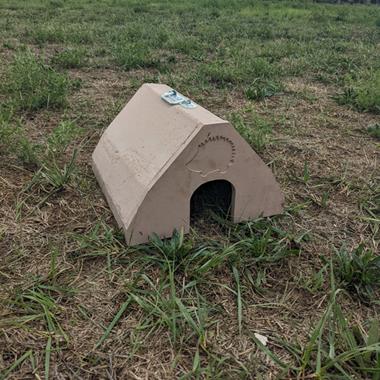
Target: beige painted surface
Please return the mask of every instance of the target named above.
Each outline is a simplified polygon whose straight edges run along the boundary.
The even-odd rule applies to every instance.
[[[170,237],[174,229],[189,231],[190,209],[190,200],[193,193],[201,184],[214,180],[223,179],[229,181],[234,187],[232,214],[234,223],[263,215],[267,216],[281,213],[284,199],[279,187],[271,171],[231,125],[200,106],[189,110],[179,105],[170,105],[161,99],[161,95],[172,88],[165,85],[157,84],[144,84],[105,131],[93,154],[93,169],[119,226],[123,228],[127,243],[132,245],[147,242],[151,233],[156,233],[162,237]]]

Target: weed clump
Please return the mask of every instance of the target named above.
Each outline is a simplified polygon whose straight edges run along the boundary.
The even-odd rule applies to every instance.
[[[377,139],[380,139],[380,123],[378,123],[368,126],[367,131],[369,135]]]
[[[59,27],[52,25],[45,25],[43,26],[33,28],[30,32],[27,32],[27,36],[35,43],[40,46],[42,46],[46,43],[63,43],[65,40],[65,35],[63,27]]]
[[[287,374],[286,378],[305,378],[328,379],[377,378],[380,350],[379,323],[375,318],[365,326],[358,325],[351,326],[346,317],[344,311],[338,301],[341,289],[336,289],[334,275],[331,268],[331,287],[330,298],[326,310],[312,331],[306,344],[302,345],[287,342],[280,337],[270,337],[276,344],[285,348],[293,359],[291,364],[283,360],[273,351],[264,345],[253,334],[252,339],[263,352],[283,369],[283,375]]]
[[[3,86],[3,90],[10,95],[10,101],[15,109],[30,110],[37,110],[43,108],[58,108],[66,105],[66,100],[70,86],[70,82],[67,76],[56,71],[47,65],[30,51],[18,53],[8,71],[5,84]]]
[[[72,141],[80,135],[83,131],[72,121],[61,121],[58,125],[50,134],[47,140],[47,151],[50,154],[55,155],[64,153],[67,149]]]
[[[141,68],[151,68],[158,67],[160,63],[158,59],[154,57],[150,49],[142,44],[134,43],[126,43],[124,44],[119,44],[115,47],[114,52],[114,56],[116,63],[126,70],[136,69]]]
[[[201,76],[205,82],[213,83],[217,88],[224,88],[230,85],[237,84],[240,82],[239,71],[238,73],[237,68],[225,62],[221,61],[216,61],[212,63],[207,65],[202,65],[200,69]]]
[[[220,88],[224,88],[233,85],[238,85],[242,86],[246,83],[252,83],[252,86],[256,85],[262,87],[266,87],[268,94],[275,88],[273,86],[276,82],[276,92],[279,85],[275,80],[276,75],[273,64],[271,64],[268,60],[261,58],[254,58],[237,53],[232,57],[218,59],[210,63],[201,65],[200,70],[201,77],[203,81],[211,83]],[[270,90],[271,85],[272,83],[272,90]],[[251,99],[255,98],[253,95]]]
[[[270,80],[262,79],[256,79],[251,85],[246,88],[245,93],[247,99],[252,100],[262,100],[268,97],[274,96],[282,91],[283,87],[280,82]]]
[[[157,282],[146,273],[139,273],[135,279],[128,285],[128,297],[98,342],[97,347],[103,343],[130,303],[134,303],[146,313],[145,326],[153,324],[166,326],[170,333],[170,338],[173,344],[187,342],[196,338],[199,346],[205,348],[207,337],[206,333],[213,309],[203,291],[203,286],[210,283],[215,274],[226,268],[235,286],[236,290],[229,289],[236,297],[239,332],[244,324],[243,315],[243,283],[252,282],[253,287],[260,287],[261,281],[254,280],[257,271],[261,271],[258,277],[262,280],[265,276],[264,272],[259,270],[300,252],[293,237],[279,228],[275,228],[266,220],[262,219],[241,225],[224,225],[230,231],[228,244],[216,241],[206,240],[200,245],[184,237],[184,231],[174,231],[171,239],[163,240],[156,235],[152,235],[150,243],[140,247],[144,254],[140,258],[146,268],[154,266],[160,269],[162,274]],[[86,244],[81,243],[84,250],[93,253],[93,249]],[[83,243],[83,236],[79,239]]]
[[[36,170],[34,179],[36,183],[40,181],[48,185],[57,191],[63,188],[70,180],[75,170],[75,163],[77,152],[75,148],[69,159],[65,159],[65,154],[68,150],[69,146],[82,132],[80,128],[74,123],[70,121],[62,121],[51,133],[44,144],[34,142],[28,138],[20,120],[13,121],[10,113],[1,112],[0,117],[0,153],[17,157],[23,164]]]
[[[380,113],[380,70],[370,74],[364,79],[362,78],[354,82],[352,80],[344,89],[343,93],[338,96],[337,100],[339,104],[346,104],[351,105],[360,111],[367,111],[376,113]]]
[[[36,164],[38,160],[38,154],[39,146],[30,141],[27,137],[25,131],[20,122],[12,123],[11,120],[11,114],[8,112],[0,112],[0,142],[1,152],[4,154],[12,154],[19,158],[23,163],[28,164]]]
[[[365,249],[364,245],[360,245],[350,253],[344,248],[339,250],[335,258],[335,270],[337,278],[340,283],[340,286],[348,290],[348,291],[356,293],[359,297],[366,301],[371,300],[374,296],[376,289],[380,287],[380,257],[375,255],[373,251],[369,249]]]
[[[258,152],[262,152],[268,143],[270,135],[272,131],[271,124],[266,120],[262,118],[255,113],[251,112],[251,118],[248,120],[238,113],[233,113],[231,116],[231,121],[233,125],[243,138]]]
[[[69,69],[70,68],[79,68],[84,66],[86,62],[86,54],[85,50],[81,49],[67,49],[58,53],[52,58],[52,63],[57,66],[63,68]]]

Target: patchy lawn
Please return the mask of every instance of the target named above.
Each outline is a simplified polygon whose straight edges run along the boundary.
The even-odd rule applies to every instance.
[[[310,379],[380,379],[379,285],[380,281],[379,230],[380,215],[379,156],[380,99],[380,7],[373,5],[337,5],[303,2],[196,0],[185,2],[114,0],[1,0],[0,9],[0,378],[160,379],[185,378]],[[273,170],[286,196],[285,215],[232,225],[211,213],[195,223],[192,233],[185,237],[179,232],[166,242],[156,239],[144,246],[127,247],[91,171],[90,156],[104,129],[143,82],[160,82],[169,84],[219,116],[230,121]]]

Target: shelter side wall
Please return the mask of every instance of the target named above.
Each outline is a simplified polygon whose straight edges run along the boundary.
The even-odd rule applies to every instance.
[[[92,166],[99,184],[114,215],[119,226],[122,227],[130,224],[133,219],[140,204],[144,198],[147,192],[146,188],[139,183],[134,173],[130,171],[130,168],[122,158],[113,151],[113,146],[109,142],[105,136],[103,136],[97,146],[92,156]]]

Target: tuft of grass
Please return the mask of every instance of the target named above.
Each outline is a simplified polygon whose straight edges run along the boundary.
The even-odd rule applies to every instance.
[[[61,68],[67,69],[74,68],[78,68],[82,67],[86,64],[87,60],[86,54],[86,50],[79,48],[72,48],[70,49],[66,49],[54,55],[51,60],[52,64]]]
[[[200,78],[202,78],[204,82],[212,84],[219,88],[223,88],[231,85],[238,84],[240,80],[238,71],[236,67],[230,64],[226,64],[224,61],[215,61],[207,64],[201,65],[200,70]]]
[[[272,130],[272,126],[268,121],[262,118],[251,110],[247,114],[235,113],[231,113],[230,119],[233,125],[243,138],[258,152],[262,152],[265,148],[269,141]]]
[[[11,113],[7,112],[0,112],[0,145],[2,154],[11,154],[15,156],[27,165],[38,163],[38,154],[41,146],[30,141],[26,134],[25,130],[22,126],[21,121],[12,122],[12,118]]]
[[[45,180],[47,184],[51,186],[54,192],[62,190],[64,186],[68,184],[76,169],[75,164],[77,154],[77,150],[74,150],[68,162],[63,163],[63,165],[58,164],[56,160],[54,159],[48,163],[49,162],[42,163],[41,169],[39,173],[41,178]]]
[[[13,300],[9,300],[13,307],[15,314],[22,316],[14,317],[4,318],[0,324],[1,327],[10,326],[21,326],[36,320],[42,321],[44,325],[51,334],[56,334],[63,337],[68,340],[67,336],[58,321],[58,315],[60,309],[56,303],[52,293],[55,292],[62,293],[59,289],[52,286],[40,284],[34,284],[31,288],[17,294]]]
[[[380,139],[380,123],[376,123],[371,125],[367,127],[367,133],[371,136],[377,139]]]
[[[260,88],[257,93],[270,96],[270,92],[276,87],[276,93],[279,88],[279,84],[275,84],[275,73],[273,65],[265,58],[257,58],[250,55],[246,55],[238,51],[233,50],[229,55],[228,59],[224,58],[217,59],[200,66],[200,77],[204,82],[213,84],[220,88],[231,87],[231,85],[238,85],[242,86],[246,83],[253,83],[247,90],[250,95],[254,96],[254,88]],[[227,53],[223,51],[222,56]]]
[[[245,96],[250,100],[262,100],[280,93],[283,89],[282,84],[276,81],[265,79],[256,79],[251,85],[246,88],[245,92]]]
[[[366,330],[363,326],[351,326],[345,317],[344,313],[338,302],[338,296],[342,290],[336,289],[332,263],[330,263],[331,277],[331,290],[329,302],[325,311],[310,335],[307,343],[301,346],[284,340],[275,336],[269,337],[269,345],[273,344],[284,348],[290,356],[290,361],[285,361],[268,347],[262,344],[253,334],[252,339],[260,350],[282,369],[282,376],[288,378],[311,378],[331,380],[336,379],[371,378],[378,379],[380,372],[380,347],[379,324],[377,320],[370,321]]]
[[[65,120],[60,122],[57,127],[53,130],[47,139],[46,148],[46,152],[49,156],[53,156],[62,155],[68,148],[73,141],[82,134],[83,130],[77,126],[75,122],[69,120]]]
[[[153,54],[152,49],[145,45],[140,43],[131,43],[123,42],[125,43],[120,43],[116,46],[115,46],[113,54],[117,64],[126,70],[146,68],[156,68],[160,66],[160,62]]]
[[[375,292],[380,286],[380,256],[377,256],[372,250],[364,248],[364,245],[360,245],[351,252],[349,252],[344,246],[339,250],[334,258],[335,270],[337,278],[341,287],[356,294],[364,300],[369,301],[373,299]]]
[[[20,120],[12,120],[12,112],[0,112],[0,144],[3,154],[10,154],[15,156],[22,162],[27,165],[32,164],[38,169],[43,168],[42,173],[46,173],[46,178],[50,177],[51,183],[62,182],[63,178],[69,178],[73,169],[76,153],[75,149],[68,163],[63,163],[63,168],[58,163],[64,154],[75,139],[81,135],[82,131],[73,121],[61,121],[58,125],[47,138],[44,144],[40,143],[38,144],[33,142],[28,138]]]
[[[37,110],[43,108],[58,108],[65,105],[70,87],[70,82],[67,76],[57,72],[47,65],[30,51],[17,53],[6,74],[6,79],[5,83],[2,87],[3,92],[9,94],[11,103],[15,109],[30,110]]]
[[[150,243],[142,247],[144,254],[141,259],[146,270],[151,266],[158,266],[162,272],[161,279],[168,279],[169,283],[160,283],[161,288],[155,288],[155,292],[163,297],[162,293],[170,288],[174,292],[172,296],[176,305],[170,313],[178,314],[177,307],[181,306],[184,320],[188,323],[192,319],[185,312],[187,306],[178,304],[176,288],[180,287],[180,294],[188,293],[185,299],[194,299],[194,291],[200,307],[198,312],[204,315],[208,309],[206,297],[202,295],[202,286],[209,287],[210,281],[216,286],[227,287],[217,283],[213,280],[219,271],[227,268],[231,281],[235,285],[235,289],[227,288],[236,298],[239,332],[243,331],[243,323],[244,291],[245,287],[252,287],[262,292],[261,286],[264,282],[262,269],[295,254],[299,253],[298,243],[304,236],[295,238],[279,228],[274,227],[269,220],[258,220],[239,225],[230,224],[223,219],[228,237],[228,242],[220,242],[207,239],[200,244],[184,238],[183,231],[179,232],[175,231],[171,239],[162,240],[157,236],[153,236]],[[197,325],[190,323],[200,340],[204,339],[205,327]],[[170,330],[173,335],[173,341],[176,341],[177,327],[170,324]],[[164,300],[150,300],[150,304],[156,304]],[[153,282],[145,278],[144,282],[149,282],[153,288]],[[166,321],[165,326],[169,327]],[[143,295],[146,295],[145,289]]]
[[[50,274],[44,278],[37,277],[27,289],[16,289],[14,296],[9,298],[7,301],[10,311],[6,318],[2,318],[0,322],[0,328],[22,328],[48,339],[45,348],[45,374],[44,378],[49,379],[51,355],[54,346],[56,350],[62,342],[68,342],[69,338],[59,322],[60,314],[62,310],[57,300],[65,296],[72,294],[72,289],[62,286],[55,285],[56,274],[51,278]],[[4,373],[8,375],[28,357],[32,357],[32,350],[29,350],[11,365]],[[1,377],[2,373],[0,372],[0,378],[7,378],[7,376]],[[33,326],[36,322],[38,324]]]
[[[76,242],[77,246],[74,254],[80,258],[87,258],[106,257],[110,268],[111,262],[111,257],[125,252],[124,237],[122,233],[102,221],[100,221],[91,226],[90,230],[83,233],[74,235],[73,237]]]
[[[32,29],[28,32],[26,34],[32,41],[42,47],[45,43],[63,43],[65,40],[65,32],[63,28],[55,26],[51,24],[47,24],[49,25],[38,26]]]
[[[206,300],[199,292],[197,279],[202,272],[199,254],[205,253],[204,247],[195,247],[185,240],[183,232],[175,232],[170,240],[162,240],[157,236],[152,236],[151,243],[143,247],[146,254],[141,259],[145,264],[145,270],[138,273],[126,286],[128,298],[121,306],[97,344],[97,348],[105,341],[130,304],[138,306],[144,313],[144,319],[141,323],[140,332],[146,331],[145,340],[155,330],[164,328],[169,330],[171,343],[179,346],[196,338],[196,346],[206,347],[206,332],[210,308]],[[158,281],[148,275],[148,269],[151,265],[156,266],[163,272]],[[189,277],[186,273],[192,270],[200,269],[199,273],[192,273]]]
[[[145,313],[145,320],[143,324],[150,329],[167,328],[170,333],[172,343],[180,346],[185,343],[190,341],[195,337],[198,346],[206,347],[206,332],[210,310],[205,300],[199,294],[196,287],[189,284],[177,284],[174,277],[173,267],[170,267],[169,274],[167,279],[163,279],[157,284],[147,275],[141,274],[140,287],[136,287],[130,291],[130,295],[134,303],[138,305]]]
[[[376,113],[380,113],[380,70],[378,70],[365,75],[361,78],[354,81],[352,79],[349,83],[344,89],[343,93],[338,96],[337,99],[338,103],[351,105],[357,109],[361,111],[367,111]]]
[[[29,165],[28,169],[32,170],[34,174],[30,182],[25,185],[18,195],[18,215],[19,217],[26,200],[33,198],[33,192],[38,189],[37,193],[42,194],[42,198],[37,201],[34,198],[34,204],[29,210],[28,215],[41,206],[53,195],[65,189],[73,177],[76,172],[76,159],[78,150],[77,146],[72,147],[70,156],[67,154],[71,144],[81,134],[82,130],[72,121],[63,121],[53,130],[44,143],[35,144],[24,135],[24,130],[20,125],[10,120],[2,122],[0,118],[0,137],[6,137],[0,140],[0,147],[4,144],[4,153],[12,156],[16,156],[21,160],[24,165]]]
[[[0,372],[0,378],[3,379],[7,379],[11,372],[21,365],[26,359],[32,356],[33,352],[32,350],[29,350],[27,351],[17,359],[14,361],[15,362],[3,371]]]

